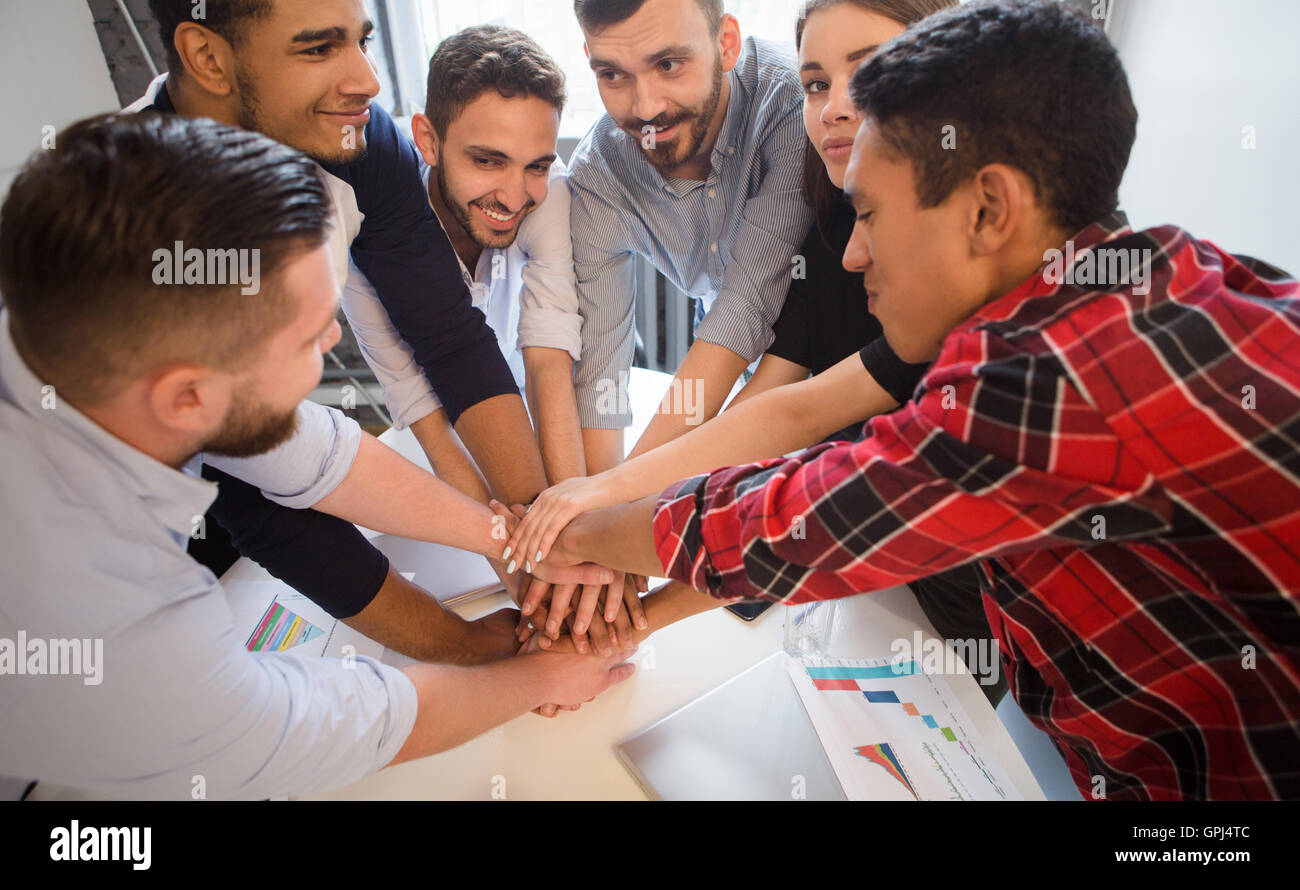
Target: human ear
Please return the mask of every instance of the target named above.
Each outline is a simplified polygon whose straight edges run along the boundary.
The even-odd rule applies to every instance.
[[[230,95],[234,88],[234,54],[229,44],[221,37],[207,28],[194,22],[182,22],[177,28],[174,35],[174,44],[187,76],[206,91],[222,98]]]
[[[422,113],[418,113],[412,117],[411,125],[413,139],[425,162],[432,167],[438,167],[440,158],[440,141],[436,131],[430,119]]]
[[[732,14],[724,14],[719,24],[718,43],[723,72],[728,73],[733,70],[740,56],[742,41],[738,21]]]
[[[147,383],[145,396],[148,409],[158,425],[178,435],[196,439],[205,439],[218,429],[226,415],[232,400],[233,386],[229,376],[195,364],[173,364],[158,370]]]
[[[1012,238],[1022,218],[1022,203],[1027,196],[1024,183],[1012,168],[1002,164],[989,164],[977,171],[971,186],[972,210],[969,230],[972,252],[979,256],[990,256],[999,252]]]

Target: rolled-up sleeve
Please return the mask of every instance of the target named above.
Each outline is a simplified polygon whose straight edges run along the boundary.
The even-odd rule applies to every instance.
[[[347,660],[245,651],[223,591],[217,586],[167,607],[105,639],[101,683],[46,683],[42,695],[31,697],[18,724],[5,730],[13,767],[24,774],[113,797],[147,799],[252,799],[320,792],[355,782],[390,763],[414,727],[419,704],[414,685],[401,671],[361,655]]]
[[[305,400],[297,408],[297,429],[291,438],[267,453],[247,458],[234,458],[204,454],[203,462],[258,487],[267,498],[284,506],[298,509],[312,507],[337,487],[350,471],[359,447],[362,433],[357,423],[336,410]]]
[[[384,397],[394,428],[401,430],[439,409],[441,404],[413,352],[397,330],[378,295],[369,281],[354,264],[350,264],[348,276],[343,292],[343,308],[363,357],[383,389]]]
[[[575,389],[581,427],[589,429],[622,429],[633,422],[625,387],[635,353],[635,275],[634,254],[623,245],[630,243],[621,224],[622,211],[570,178],[572,245],[579,303],[583,320],[581,329],[582,357],[575,370]]]
[[[517,342],[519,348],[539,347],[567,350],[576,363],[581,357],[581,337],[582,319],[577,292],[570,227],[571,198],[567,184],[567,172],[558,158],[552,168],[546,199],[521,225],[517,242],[525,257]]]

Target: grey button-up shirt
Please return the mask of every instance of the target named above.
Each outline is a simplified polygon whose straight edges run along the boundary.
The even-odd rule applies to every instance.
[[[706,181],[666,179],[646,160],[637,140],[604,114],[576,149],[570,164],[571,233],[582,325],[582,355],[574,376],[582,427],[616,429],[632,424],[628,399],[614,397],[625,385],[634,354],[635,256],[643,256],[679,289],[702,300],[708,311],[696,330],[696,338],[724,347],[753,362],[773,341],[772,331],[790,284],[792,267],[813,218],[802,194],[802,157],[806,136],[801,117],[802,87],[790,59],[775,45],[747,37],[737,66],[729,73],[731,94]]]
[[[178,798],[261,798],[325,790],[357,780],[391,761],[414,725],[417,708],[415,688],[401,672],[364,656],[354,662],[246,651],[220,582],[186,553],[187,540],[217,493],[215,485],[159,462],[119,440],[42,385],[16,351],[10,336],[7,311],[0,314],[0,548],[0,775],[49,781],[109,797]],[[322,406],[303,403],[296,437],[263,457],[213,462],[290,506],[309,506],[337,486],[352,465],[360,435],[353,422]]]

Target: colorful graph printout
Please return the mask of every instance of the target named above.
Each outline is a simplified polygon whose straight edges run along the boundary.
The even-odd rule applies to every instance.
[[[918,662],[884,658],[864,659],[788,658],[788,670],[847,797],[852,800],[991,800],[1022,799],[995,760],[983,753],[988,747],[975,729],[943,674],[926,674]]]

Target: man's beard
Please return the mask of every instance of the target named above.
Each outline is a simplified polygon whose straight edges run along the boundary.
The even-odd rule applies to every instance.
[[[510,247],[516,240],[522,221],[535,205],[531,198],[521,211],[514,228],[506,232],[497,232],[487,229],[487,235],[481,235],[475,225],[468,202],[462,203],[450,190],[445,175],[445,164],[439,163],[435,168],[435,183],[444,206],[448,208],[469,237],[482,249],[502,249]],[[478,205],[487,210],[508,216],[510,211],[495,202],[489,205],[478,199]]]
[[[366,145],[363,133],[353,135],[360,148],[343,148],[343,133],[339,133],[339,148],[335,151],[323,151],[314,146],[303,145],[290,133],[282,133],[270,125],[262,112],[261,104],[256,90],[241,68],[237,68],[235,74],[239,103],[237,115],[238,124],[241,128],[260,133],[302,152],[321,164],[345,164],[358,163],[366,157]]]
[[[252,388],[248,387],[235,394],[220,430],[199,449],[203,452],[227,457],[242,458],[264,454],[293,437],[297,427],[297,409],[281,416],[275,413],[253,395]]]
[[[641,126],[666,127],[686,121],[690,124],[687,132],[684,152],[677,152],[683,138],[680,134],[673,140],[679,144],[655,144],[654,148],[642,150],[649,161],[661,174],[668,175],[695,159],[699,154],[720,102],[723,73],[720,60],[715,67],[714,79],[710,95],[698,109],[672,117],[661,115],[651,121],[645,122]]]

